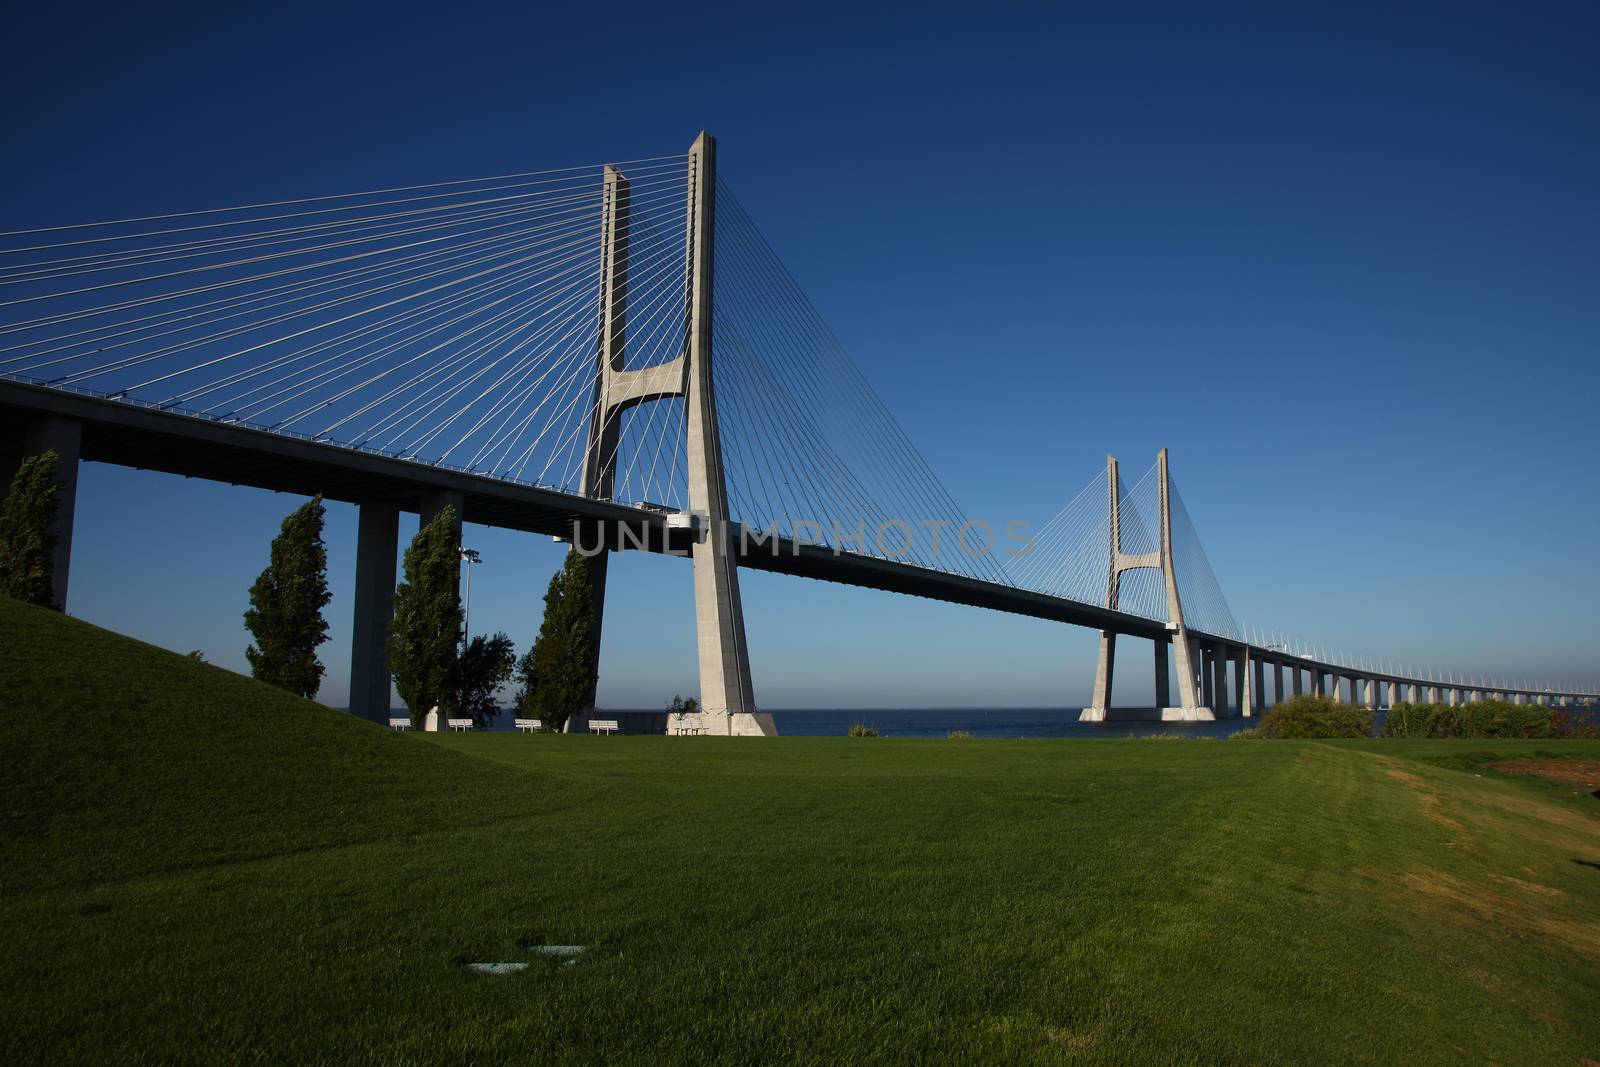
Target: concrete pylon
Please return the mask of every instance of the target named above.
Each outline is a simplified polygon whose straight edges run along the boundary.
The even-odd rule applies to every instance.
[[[1162,564],[1162,552],[1129,554],[1123,550],[1122,529],[1120,518],[1121,486],[1116,458],[1108,453],[1107,462],[1109,529],[1106,608],[1117,610],[1120,604],[1120,575],[1127,570],[1141,568],[1159,568]],[[1090,704],[1080,716],[1080,721],[1103,721],[1111,706],[1114,676],[1116,635],[1113,631],[1101,630],[1095,681]],[[1165,702],[1158,696],[1157,707],[1165,707]],[[1164,675],[1157,687],[1163,689]]]
[[[1250,710],[1244,714],[1252,714],[1265,709],[1268,703],[1266,695],[1265,676],[1264,669],[1265,663],[1260,655],[1251,656],[1252,664]]]
[[[1291,670],[1293,696],[1299,696],[1303,694],[1304,690],[1304,684],[1303,671],[1300,666],[1294,665]]]
[[[1158,453],[1158,491],[1160,538],[1159,554],[1167,601],[1168,626],[1174,635],[1173,645],[1176,657],[1176,671],[1179,683],[1179,706],[1170,717],[1182,720],[1202,720],[1215,717],[1201,704],[1197,690],[1193,650],[1185,623],[1173,562],[1168,450],[1164,448]],[[1168,708],[1161,711],[1162,718],[1168,718]]]
[[[735,557],[730,541],[728,502],[716,412],[712,370],[712,324],[715,176],[715,141],[703,132],[690,148],[688,160],[688,246],[687,431],[688,485],[691,510],[708,524],[704,536],[692,545],[702,709],[711,731],[735,735],[773,736],[777,733],[771,714],[758,712],[753,691]]]
[[[628,179],[611,165],[604,169],[602,196],[600,327],[591,421],[585,453],[582,489],[590,498],[609,499],[613,492],[622,413],[634,406],[680,396],[685,398],[688,507],[699,523],[699,536],[692,546],[701,710],[711,734],[775,736],[772,715],[757,711],[752,685],[735,556],[730,542],[729,513],[712,375],[712,307],[714,287],[715,140],[703,131],[688,151],[687,163],[686,301],[687,335],[684,351],[674,359],[646,368],[626,369],[627,312],[631,195]],[[601,634],[608,553],[603,549],[591,558],[596,640]]]
[[[1117,608],[1121,573],[1135,568],[1159,568],[1163,574],[1167,605],[1167,638],[1157,638],[1154,662],[1157,715],[1165,721],[1202,721],[1214,718],[1210,702],[1201,700],[1201,690],[1215,684],[1211,669],[1202,670],[1202,653],[1186,627],[1173,565],[1170,508],[1170,487],[1167,449],[1158,454],[1158,487],[1160,543],[1156,552],[1132,554],[1123,551],[1120,516],[1120,485],[1115,458],[1108,455],[1108,490],[1111,536],[1108,546],[1107,575],[1107,606]],[[1092,704],[1081,712],[1080,721],[1101,721],[1110,714],[1115,662],[1115,634],[1102,631]],[[1170,643],[1179,690],[1177,706],[1171,706],[1167,648]]]
[[[626,381],[625,360],[631,196],[629,183],[618,168],[607,164],[603,169],[598,307],[599,327],[591,416],[580,489],[585,496],[609,500],[613,494],[622,412],[646,398],[622,386]],[[601,536],[597,552],[589,558],[592,634],[597,664],[602,640],[610,544]],[[670,395],[682,394],[683,370],[681,354],[665,377],[675,389]],[[591,688],[585,706],[594,708],[597,693]]]
[[[1284,665],[1280,659],[1273,662],[1273,704],[1282,703],[1285,699]]]

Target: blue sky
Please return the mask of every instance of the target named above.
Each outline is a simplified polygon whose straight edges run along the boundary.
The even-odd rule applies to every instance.
[[[844,5],[778,11],[465,4],[373,8],[283,5],[20,11],[0,47],[8,100],[5,229],[496,174],[682,151],[702,127],[718,135],[721,171],[959,502],[977,517],[1044,521],[1100,471],[1107,450],[1139,473],[1164,445],[1236,617],[1331,647],[1454,670],[1594,681],[1597,593],[1594,404],[1600,331],[1600,70],[1593,62],[1600,17],[1584,6],[1334,8],[1296,15],[1272,7],[1072,7],[984,14]],[[798,579],[746,573],[743,578],[758,697],[764,706],[1077,705],[1088,695],[1095,635],[1083,630]],[[98,465],[81,476],[71,610],[88,620],[243,669],[245,593],[292,498]],[[679,559],[625,558],[613,564],[600,700],[613,707],[652,706],[695,688],[689,570]],[[534,537],[474,528],[473,626],[530,641],[560,547]],[[345,698],[354,509],[332,504],[327,701]],[[1132,642],[1118,701],[1149,696],[1144,646]]]

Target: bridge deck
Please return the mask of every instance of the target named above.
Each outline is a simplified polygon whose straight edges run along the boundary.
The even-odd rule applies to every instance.
[[[291,493],[355,503],[385,501],[418,512],[427,493],[443,490],[462,494],[465,522],[568,538],[575,530],[628,530],[652,552],[670,545],[665,516],[655,511],[286,434],[31,383],[0,379],[0,454],[20,455],[26,422],[45,415],[69,418],[82,423],[82,459]],[[910,564],[782,539],[752,542],[738,552],[743,567],[895,592],[1153,639],[1168,633],[1163,622],[1041,593]],[[1515,694],[1540,695],[1537,691],[1444,682],[1323,663],[1287,652],[1250,648],[1251,655],[1290,667],[1411,685],[1491,689]],[[1240,648],[1238,640],[1190,630],[1201,641]]]

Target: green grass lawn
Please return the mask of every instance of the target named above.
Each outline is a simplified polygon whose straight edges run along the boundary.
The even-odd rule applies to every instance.
[[[0,1061],[708,1062],[1584,1063],[1600,1054],[1600,801],[1549,781],[1495,774],[1485,762],[1540,753],[1600,758],[1597,742],[1371,742],[933,741],[392,734],[218,670],[43,611],[0,601]],[[528,959],[537,966],[506,978],[468,974],[462,961]],[[574,966],[530,956],[528,944],[590,945]]]

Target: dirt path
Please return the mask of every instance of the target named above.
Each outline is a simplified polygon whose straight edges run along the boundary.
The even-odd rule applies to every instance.
[[[1520,759],[1493,763],[1490,768],[1501,773],[1535,775],[1566,784],[1572,785],[1587,792],[1600,794],[1600,759]]]

